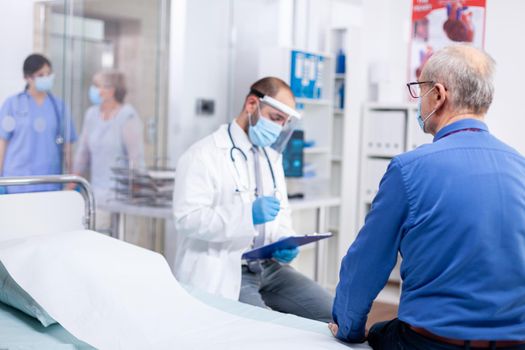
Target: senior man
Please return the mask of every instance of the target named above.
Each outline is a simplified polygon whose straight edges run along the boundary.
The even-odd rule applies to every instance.
[[[418,121],[423,131],[434,136],[433,143],[396,157],[391,162],[383,178],[365,223],[343,260],[333,310],[335,324],[330,325],[332,332],[342,341],[357,342],[365,340],[365,324],[372,302],[385,284],[396,262],[398,251],[402,256],[401,275],[403,282],[398,319],[373,325],[368,335],[368,342],[375,349],[465,349],[474,348],[525,349],[525,159],[518,152],[491,135],[483,119],[492,101],[494,61],[485,53],[469,46],[451,46],[435,53],[425,65],[419,81],[408,84],[413,97],[419,99]]]

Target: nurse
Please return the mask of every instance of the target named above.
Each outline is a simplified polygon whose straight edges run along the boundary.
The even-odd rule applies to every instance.
[[[32,54],[25,59],[23,66],[23,72],[26,85],[24,90],[8,98],[3,104],[0,110],[0,175],[5,177],[10,176],[28,176],[61,174],[64,170],[69,174],[71,167],[71,145],[76,141],[77,137],[70,114],[63,102],[51,93],[54,80],[51,62],[41,54]],[[42,185],[0,187],[0,193],[12,193],[60,190],[62,185],[52,184]]]
[[[283,81],[274,77],[266,77],[254,83],[247,94],[241,113],[229,124],[220,126],[217,131],[191,146],[178,162],[174,193],[174,212],[176,236],[177,240],[174,271],[176,278],[183,284],[228,298],[261,307],[326,322],[331,320],[331,308],[333,299],[327,291],[289,265],[299,252],[297,248],[277,250],[270,259],[244,261],[241,256],[246,251],[294,234],[287,194],[281,152],[300,117],[295,108],[295,100],[289,86]]]

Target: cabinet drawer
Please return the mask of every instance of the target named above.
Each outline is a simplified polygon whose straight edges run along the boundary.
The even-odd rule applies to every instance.
[[[367,129],[365,143],[365,151],[368,156],[379,156],[392,157],[401,153],[404,152],[404,148],[406,115],[404,111],[372,111],[368,114]]]

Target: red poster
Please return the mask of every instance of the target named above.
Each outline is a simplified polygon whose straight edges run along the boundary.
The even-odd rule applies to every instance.
[[[484,40],[486,0],[413,0],[412,15],[412,32],[409,70],[409,81],[415,81],[419,75],[424,64],[434,52],[446,46],[456,43],[468,43],[483,49]]]

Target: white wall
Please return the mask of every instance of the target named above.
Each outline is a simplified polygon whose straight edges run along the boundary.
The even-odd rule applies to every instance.
[[[412,0],[376,0],[363,2],[364,14],[365,59],[368,64],[368,73],[377,74],[382,80],[382,89],[381,98],[382,102],[404,102],[407,76],[407,64],[408,56]]]
[[[229,120],[228,109],[229,93],[228,95],[230,24],[230,0],[173,0],[171,6],[170,65],[169,122],[168,138],[169,142],[168,154],[173,165],[182,153],[195,141],[209,134],[221,124]],[[211,116],[196,116],[196,102],[197,98],[213,99],[215,103],[215,113]]]
[[[259,50],[265,47],[278,45],[291,46],[292,40],[293,0],[172,0],[171,23],[169,122],[169,156],[174,166],[180,156],[192,143],[214,131],[220,124],[230,121],[240,112],[250,85],[259,78],[258,73]],[[201,97],[215,99],[216,113],[210,117],[196,115],[195,108],[196,99]]]
[[[24,59],[33,52],[33,8],[34,0],[18,0],[14,2],[3,0],[0,13],[0,45],[3,49],[0,58],[0,75],[1,79],[0,88],[0,104],[9,96],[21,91],[24,87],[22,67]]]
[[[293,4],[292,0],[233,0],[233,27],[234,39],[232,43],[232,73],[231,77],[233,86],[232,93],[232,99],[231,118],[236,117],[241,110],[250,85],[261,77],[258,75],[259,59],[259,51],[267,47],[274,47],[278,45],[291,46],[291,27],[292,14],[291,9]]]
[[[491,130],[495,135],[515,148],[521,153],[525,155],[525,111],[521,104],[523,97],[525,73],[525,46],[521,35],[525,32],[525,22],[521,16],[525,11],[525,0],[487,0],[486,50],[496,60],[497,68],[495,79],[495,98],[487,117],[487,122]]]

